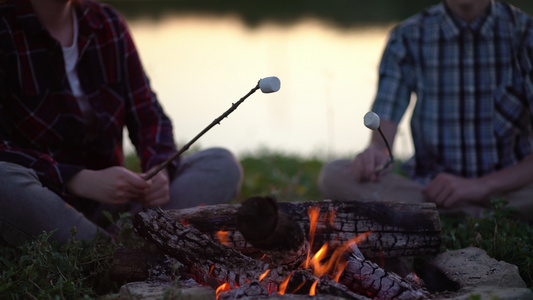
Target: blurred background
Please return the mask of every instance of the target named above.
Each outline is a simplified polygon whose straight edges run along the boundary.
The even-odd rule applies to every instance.
[[[262,77],[277,76],[281,81],[280,92],[270,94],[254,93],[226,119],[203,136],[195,145],[201,147],[224,146],[241,156],[264,148],[304,156],[314,156],[326,159],[337,157],[352,157],[365,148],[370,137],[370,130],[363,126],[363,116],[369,109],[376,91],[378,65],[390,29],[400,21],[440,1],[436,0],[386,0],[374,1],[352,0],[278,0],[262,1],[240,0],[101,0],[114,6],[127,20],[146,72],[158,97],[174,124],[176,141],[182,146],[252,89]],[[397,158],[405,158],[413,154],[407,116],[402,121],[393,150]],[[533,0],[507,1],[532,15]],[[126,151],[132,151],[131,144],[127,141]]]

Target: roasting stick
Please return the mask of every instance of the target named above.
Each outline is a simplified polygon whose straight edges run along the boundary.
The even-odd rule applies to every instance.
[[[159,172],[163,169],[167,167],[171,162],[177,158],[183,153],[189,149],[191,145],[199,139],[203,135],[213,127],[218,124],[231,113],[247,98],[252,94],[259,89],[264,93],[268,93],[277,92],[280,88],[280,81],[278,77],[270,76],[259,80],[256,86],[252,89],[244,96],[237,102],[233,104],[229,109],[217,118],[210,124],[205,128],[190,141],[182,147],[179,151],[174,154],[152,171],[145,176],[145,180],[149,180],[153,177]],[[159,206],[155,208],[162,213],[166,218],[167,216],[163,211]]]
[[[205,128],[190,141],[181,148],[178,152],[174,154],[156,168],[145,177],[146,180],[150,180],[154,176],[160,171],[165,168],[174,160],[184,152],[189,149],[191,145],[199,139],[199,138],[213,127],[218,124],[231,113],[247,98],[257,90],[260,89],[264,93],[268,93],[277,92],[280,87],[280,82],[279,78],[275,77],[268,77],[266,78],[260,79],[256,86],[249,92],[237,102],[232,105],[226,112],[221,115]]]
[[[372,130],[378,130],[378,131],[382,138],[384,142],[389,153],[389,158],[387,162],[382,166],[374,171],[375,174],[378,174],[388,167],[390,164],[394,163],[394,160],[392,152],[388,142],[383,133],[380,127],[380,120],[379,116],[375,113],[371,111],[365,114],[364,119],[364,125],[368,128]]]

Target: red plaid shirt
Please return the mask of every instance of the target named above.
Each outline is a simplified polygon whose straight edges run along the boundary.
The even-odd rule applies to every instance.
[[[44,185],[61,195],[66,197],[65,183],[75,174],[84,168],[96,170],[123,164],[123,130],[126,125],[131,140],[140,156],[143,170],[160,163],[176,151],[171,122],[159,104],[144,72],[137,52],[125,22],[119,14],[109,6],[88,0],[77,1],[76,8],[79,30],[77,71],[83,90],[97,119],[91,127],[87,125],[70,88],[65,71],[62,49],[60,45],[40,23],[28,0],[7,0],[0,3],[0,161],[8,161],[34,169]]]

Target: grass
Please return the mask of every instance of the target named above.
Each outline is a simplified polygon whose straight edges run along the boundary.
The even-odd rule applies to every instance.
[[[119,245],[131,246],[139,241],[134,238],[129,214],[124,214],[114,221],[121,233],[114,242],[102,235],[90,242],[83,242],[73,239],[65,245],[57,245],[49,241],[50,233],[44,233],[33,241],[16,248],[0,246],[0,299],[92,299],[99,298],[114,299],[121,285],[110,279],[110,268],[114,251]],[[443,216],[441,220],[442,224],[443,251],[473,246],[484,249],[492,257],[518,266],[521,275],[529,288],[533,290],[533,226],[513,219],[510,211],[504,207],[505,201],[501,199],[494,202],[494,208],[484,218],[457,217]],[[324,160],[318,158],[309,158],[273,151],[263,150],[256,153],[241,155],[240,160],[245,172],[245,176],[239,201],[252,196],[274,196],[280,201],[320,200],[322,198],[316,184],[318,174]],[[136,158],[128,157],[128,166],[134,168],[137,163]]]

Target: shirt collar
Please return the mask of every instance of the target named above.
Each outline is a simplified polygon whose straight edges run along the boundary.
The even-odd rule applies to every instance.
[[[15,0],[15,10],[16,18],[23,30],[32,35],[40,32],[46,30],[38,18],[29,0]],[[99,15],[95,13],[91,5],[87,5],[86,1],[82,0],[75,3],[75,10],[78,16],[80,23],[88,26],[93,29],[98,29],[102,27],[103,23]]]
[[[451,11],[443,0],[437,7],[437,11],[441,14],[442,18],[441,21],[444,37],[448,40],[452,39],[460,35],[465,29],[469,29],[474,32],[479,32],[483,36],[489,37],[493,35],[491,28],[495,17],[494,1],[491,1],[487,9],[483,15],[479,17],[469,24],[462,20]]]
[[[82,16],[79,19],[87,25],[93,29],[97,29],[102,28],[103,24],[103,22],[100,16],[94,11],[96,9],[91,5],[86,5],[87,1],[79,1],[75,4],[77,9],[79,16]]]
[[[15,0],[15,13],[17,22],[19,23],[22,29],[31,35],[36,34],[46,29],[44,27],[38,19],[32,6],[29,0]]]

